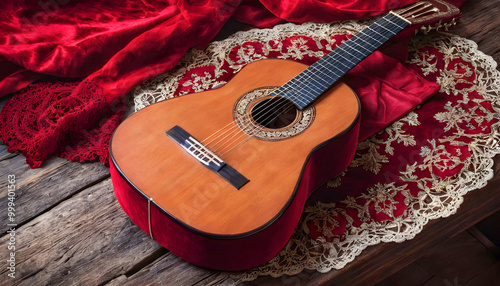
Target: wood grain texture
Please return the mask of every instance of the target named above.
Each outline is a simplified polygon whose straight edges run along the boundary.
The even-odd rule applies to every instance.
[[[91,185],[108,177],[109,177],[109,169],[105,167],[102,163],[85,163],[71,162],[67,160],[59,158],[52,158],[46,161],[43,168],[34,169],[30,169],[25,161],[25,157],[21,155],[17,155],[0,161],[0,185],[6,185],[7,174],[12,174],[16,176],[16,197],[15,201],[19,210],[16,214],[16,224],[21,225],[51,208],[56,204]],[[0,213],[7,213],[7,189],[3,188],[0,193]],[[3,234],[8,228],[4,223],[0,226],[0,230]]]
[[[500,280],[500,260],[497,260],[496,262],[474,277],[466,283],[465,282],[464,286],[479,286],[494,285],[498,285]]]
[[[500,6],[498,1],[494,0],[468,0],[461,8],[463,16],[458,22],[457,26],[450,31],[452,33],[466,38],[472,40],[478,44],[478,49],[488,55],[492,56],[497,63],[500,62],[500,21],[498,15],[500,15]]]
[[[500,197],[498,193],[500,182],[500,156],[496,156],[495,176],[485,188],[473,191],[465,197],[464,202],[456,214],[444,219],[432,220],[425,226],[424,230],[413,239],[402,243],[383,243],[366,248],[360,256],[340,270],[333,270],[324,274],[313,272],[303,275],[301,282],[313,285],[321,284],[336,285],[373,285],[394,274],[418,259],[425,253],[430,252],[450,238],[464,231],[483,219],[500,210]],[[269,277],[262,277],[253,282],[259,285],[276,285],[282,283],[282,278],[276,279]]]
[[[420,286],[433,277],[432,272],[429,272],[423,268],[423,267],[416,263],[413,263],[408,266],[402,269],[395,274],[386,279],[380,283],[375,286]]]
[[[7,151],[8,147],[1,141],[0,142],[0,162],[11,158],[16,156],[19,155],[19,152],[10,153]]]
[[[230,279],[228,274],[225,274],[198,267],[184,261],[171,253],[168,253],[150,265],[146,267],[139,272],[129,277],[123,276],[118,277],[105,285],[108,286],[133,285],[209,285],[214,281],[219,285],[224,283],[233,284],[234,280]]]
[[[0,140],[0,161],[11,158],[18,155],[19,153],[20,152],[11,153],[7,152],[8,147]],[[12,96],[13,95],[9,95],[0,98],[0,110]]]
[[[17,229],[16,234],[18,247],[16,251],[17,271],[18,279],[14,280],[14,285],[57,285],[61,284],[90,285],[99,285],[127,271],[149,254],[162,247],[152,240],[129,220],[120,208],[113,193],[111,179],[106,180],[87,189],[71,198],[66,200],[50,210]],[[6,249],[7,237],[0,238],[0,248]],[[1,267],[0,276],[6,277],[7,268]]]
[[[463,285],[485,269],[494,264],[497,260],[494,255],[490,252],[471,235],[467,232],[462,232],[452,239],[456,242],[454,243],[445,243],[435,250],[431,255],[423,257],[416,262],[430,273],[435,269],[441,269],[441,272],[435,274],[433,278],[424,284],[424,286],[435,285],[441,282],[448,281],[452,282],[456,280],[459,285]]]
[[[466,285],[471,281],[483,276],[492,276],[488,270],[500,260],[468,231],[459,234],[443,243],[433,251],[427,252],[424,256],[395,274],[375,286],[408,286],[412,285],[417,286],[446,285]],[[493,283],[484,283],[483,286],[497,285]],[[492,277],[500,277],[497,275]]]
[[[8,153],[7,146],[0,141],[0,185],[2,188],[0,191],[0,213],[7,214],[7,189],[2,187],[7,185],[6,181],[8,174],[16,175],[16,195],[15,202],[19,208],[16,214],[16,224],[21,225],[50,209],[60,202],[88,187],[108,177],[109,177],[109,169],[100,163],[85,163],[71,162],[67,160],[53,157],[48,160],[44,163],[42,168],[32,169],[28,165],[24,156],[20,152]],[[0,99],[0,109],[13,96],[9,95]],[[0,227],[1,236],[5,235],[5,231],[9,228],[3,223]]]

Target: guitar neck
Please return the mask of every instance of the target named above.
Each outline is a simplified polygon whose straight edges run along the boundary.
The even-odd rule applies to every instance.
[[[345,74],[387,41],[408,26],[410,22],[401,17],[396,14],[391,12],[375,22],[319,60],[284,85],[277,89],[275,93],[285,97],[294,103],[298,109],[302,110],[310,104]]]

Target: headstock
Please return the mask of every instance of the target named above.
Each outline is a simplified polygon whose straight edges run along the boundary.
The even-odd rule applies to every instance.
[[[456,24],[456,19],[461,16],[459,9],[443,0],[427,0],[414,3],[397,10],[391,11],[391,13],[395,14],[411,23],[412,24],[420,26],[420,30],[426,34],[430,31],[434,29],[438,30],[441,29],[447,30]]]

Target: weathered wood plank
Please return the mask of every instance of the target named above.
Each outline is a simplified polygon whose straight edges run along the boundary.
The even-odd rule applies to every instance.
[[[444,283],[448,281],[459,285],[463,285],[468,281],[496,262],[498,260],[483,245],[467,232],[462,232],[451,240],[453,241],[444,243],[429,255],[425,255],[416,262],[429,272],[435,274],[433,278],[421,286],[435,285],[438,283]]]
[[[449,32],[466,38],[475,41],[478,45],[479,50],[493,57],[496,62],[500,62],[500,20],[498,16],[500,13],[500,6],[497,0],[468,0],[461,8],[463,15],[462,19],[460,19],[456,27]]]
[[[30,219],[42,213],[64,199],[76,193],[86,187],[100,181],[109,176],[109,170],[101,163],[87,163],[83,164],[69,161],[54,157],[46,161],[41,168],[35,169],[30,169],[26,162],[25,157],[18,152],[10,153],[7,151],[8,147],[0,140],[0,186],[2,187],[0,191],[0,213],[7,214],[7,187],[7,175],[16,175],[16,197],[15,202],[18,207],[15,218],[18,225],[21,225]],[[0,107],[1,109],[12,96],[10,95],[0,98]],[[3,223],[0,227],[0,236],[5,235],[5,231],[9,228]]]
[[[464,286],[477,286],[494,285],[498,285],[500,280],[500,260],[496,260],[498,261],[492,265],[467,282]],[[451,284],[454,285],[459,285],[457,284]]]
[[[488,272],[492,265],[499,261],[495,257],[484,245],[468,232],[463,232],[441,244],[440,246],[430,253],[425,255],[421,258],[407,267],[378,284],[375,286],[408,286],[412,285],[419,286],[444,285],[468,285],[468,282],[475,279],[484,273],[491,276]],[[482,285],[495,285],[492,283],[483,283]]]
[[[127,272],[147,256],[162,247],[131,222],[121,209],[112,190],[111,180],[107,179],[62,202],[47,212],[39,216],[17,229],[16,234],[16,274],[18,278],[14,279],[14,285],[56,285],[60,284],[91,285],[99,285]],[[0,249],[7,249],[7,236],[0,238]],[[6,277],[6,270],[4,266],[0,270],[0,277]]]
[[[379,283],[375,286],[421,286],[427,281],[433,278],[433,272],[428,271],[417,263],[413,263],[399,271],[394,275],[393,275]]]
[[[107,283],[106,286],[137,285],[161,285],[165,284],[172,285],[208,285],[215,280],[218,283],[229,283],[228,285],[232,284],[232,280],[227,277],[230,275],[198,267],[183,260],[171,253],[167,253],[155,262],[129,277],[121,276]],[[210,279],[213,275],[213,279]]]
[[[236,285],[236,281],[229,277],[228,273],[224,272],[218,272],[216,273],[203,279],[193,285],[200,286],[209,286],[216,285],[223,286]]]
[[[49,209],[62,200],[76,193],[86,187],[104,179],[109,177],[109,170],[101,163],[83,163],[71,162],[64,159],[56,158],[51,158],[44,164],[43,168],[31,169],[25,162],[25,157],[20,155],[0,161],[0,186],[6,186],[7,175],[12,174],[16,176],[16,195],[15,202],[17,206],[16,219],[16,223],[20,225]],[[7,203],[7,188],[0,189],[0,213],[6,213]],[[7,225],[0,225],[0,230],[3,234],[7,229]]]
[[[86,164],[73,163],[53,157],[42,169],[30,170],[21,155],[7,154],[5,145],[0,145],[0,187],[10,171],[19,176],[19,191],[16,200],[20,207],[19,218],[24,224],[17,232],[19,246],[15,253],[19,258],[18,270],[20,279],[15,282],[21,285],[77,284],[82,285],[106,284],[111,285],[162,284],[231,285],[233,281],[227,278],[226,273],[216,272],[200,268],[183,261],[169,252],[154,260],[158,255],[165,251],[135,226],[119,207],[112,193],[109,179],[88,188],[84,188],[107,177],[106,168],[99,164],[81,167]],[[322,274],[312,271],[307,271],[292,277],[286,276],[276,279],[264,277],[250,284],[269,285],[281,284],[294,285],[323,283],[339,285],[351,281],[372,284],[407,265],[448,237],[466,228],[481,218],[477,213],[462,212],[466,208],[484,207],[483,213],[492,212],[493,206],[483,204],[496,195],[491,189],[500,187],[498,168],[494,179],[486,189],[472,192],[468,195],[458,214],[447,219],[431,222],[416,239],[402,244],[382,244],[370,248],[343,270]],[[480,50],[500,61],[499,20],[495,17],[500,12],[496,1],[489,0],[475,1],[469,0],[464,7],[464,17],[452,32],[478,42]],[[6,249],[7,236],[0,237],[0,248]],[[6,202],[0,198],[0,212],[5,213]],[[1,268],[0,275],[6,278],[6,269]],[[1,189],[0,196],[4,196],[5,187]],[[450,224],[459,225],[463,226],[449,228]],[[438,238],[428,237],[438,233]],[[493,270],[499,269],[497,263]]]

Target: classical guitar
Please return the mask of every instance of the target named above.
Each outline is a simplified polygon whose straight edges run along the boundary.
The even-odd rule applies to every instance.
[[[313,190],[346,168],[354,156],[359,128],[360,105],[356,94],[338,79],[393,36],[414,23],[429,25],[444,19],[448,20],[458,15],[458,9],[440,0],[418,2],[397,11],[392,11],[309,67],[292,61],[273,59],[258,61],[247,65],[228,83],[219,88],[176,98],[151,105],[130,116],[115,131],[110,146],[112,179],[118,201],[134,222],[155,240],[180,257],[198,265],[221,270],[242,270],[265,263],[277,254],[289,240],[300,218],[306,199]]]

